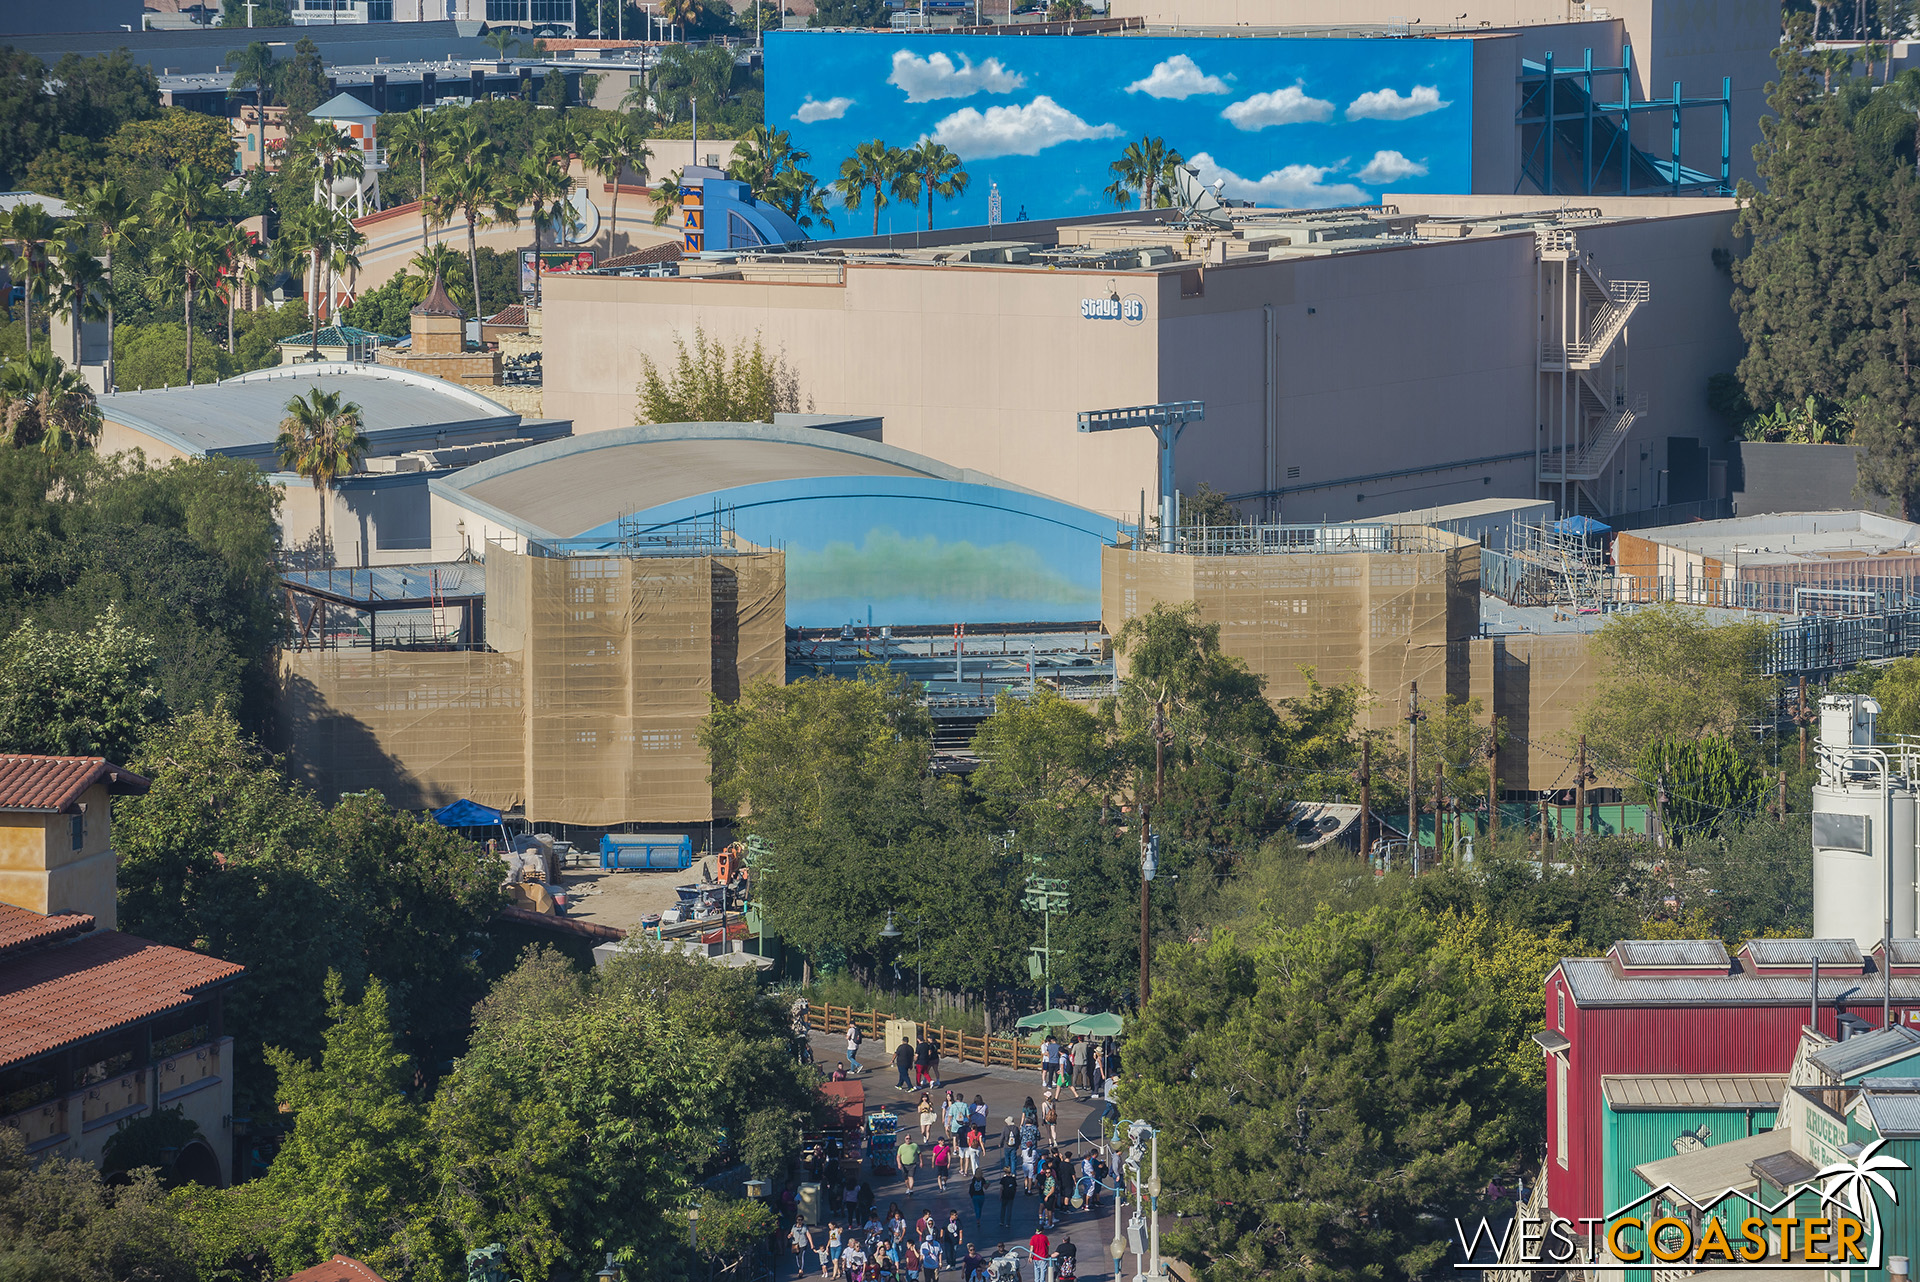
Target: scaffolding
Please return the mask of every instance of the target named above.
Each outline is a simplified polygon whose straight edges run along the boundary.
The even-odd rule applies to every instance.
[[[1539,62],[1523,60],[1518,116],[1523,160],[1516,192],[1529,182],[1547,195],[1590,195],[1616,192],[1621,195],[1734,194],[1730,168],[1732,105],[1731,79],[1723,77],[1719,96],[1685,98],[1680,81],[1672,82],[1671,98],[1632,100],[1633,50],[1625,44],[1620,66],[1594,66],[1592,49],[1587,49],[1581,66],[1557,67],[1551,51]],[[1681,161],[1685,113],[1714,109],[1720,117],[1719,175],[1687,168]],[[1671,136],[1668,159],[1662,160],[1634,146],[1632,135],[1634,118],[1669,117]],[[1617,80],[1617,99],[1602,101],[1596,81]]]
[[[1550,524],[1510,526],[1506,551],[1482,553],[1482,590],[1515,606],[1541,606],[1577,612],[1600,609],[1609,599],[1609,570],[1601,548],[1584,535]]]
[[[1612,515],[1625,507],[1624,476],[1612,465],[1631,432],[1648,414],[1646,398],[1629,389],[1629,321],[1650,298],[1649,282],[1609,280],[1589,253],[1581,253],[1576,232],[1560,226],[1536,231],[1536,293],[1539,317],[1536,392],[1536,475],[1543,497],[1557,498],[1560,514]]]

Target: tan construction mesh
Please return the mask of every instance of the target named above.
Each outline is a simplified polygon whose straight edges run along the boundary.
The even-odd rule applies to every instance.
[[[1471,693],[1480,698],[1486,714],[1506,720],[1507,738],[1495,763],[1502,788],[1544,790],[1573,787],[1576,779],[1577,719],[1598,681],[1599,669],[1588,634],[1543,635],[1514,634],[1470,641]],[[1624,782],[1596,766],[1596,786],[1617,787]]]
[[[1102,551],[1102,619],[1111,632],[1159,602],[1197,602],[1203,619],[1220,624],[1222,648],[1267,678],[1268,697],[1281,700],[1306,692],[1306,668],[1324,685],[1357,680],[1376,695],[1366,715],[1369,727],[1382,728],[1398,723],[1410,681],[1419,681],[1424,698],[1449,693],[1448,641],[1478,631],[1478,544],[1429,527],[1394,527],[1395,551],[1226,555],[1164,553],[1123,544]],[[1453,693],[1465,696],[1463,672]]]
[[[668,558],[534,556],[491,544],[488,548],[487,635],[497,652],[289,651],[282,663],[294,757],[330,793],[377,786],[401,806],[438,805],[462,796],[502,808],[523,800],[530,819],[593,826],[638,822],[685,823],[714,818],[708,762],[696,736],[713,692],[731,700],[750,681],[784,674],[784,554],[773,552]]]
[[[330,800],[343,793],[374,790],[402,808],[439,807],[463,796],[495,808],[508,808],[525,800],[523,729],[524,684],[519,656],[469,651],[425,652],[343,649],[283,650],[280,662],[281,712],[290,766]]]

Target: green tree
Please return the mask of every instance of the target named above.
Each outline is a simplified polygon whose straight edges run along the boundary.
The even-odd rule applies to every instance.
[[[253,91],[256,122],[256,154],[263,169],[266,163],[265,108],[278,78],[279,68],[270,43],[256,40],[249,43],[243,48],[229,51],[224,62],[234,70],[228,93],[235,94],[249,90]]]
[[[1864,447],[1863,480],[1912,509],[1920,497],[1920,455],[1912,428],[1920,419],[1920,380],[1914,372],[1911,314],[1920,282],[1913,265],[1920,236],[1911,121],[1900,105],[1900,90],[1875,94],[1870,79],[1852,76],[1850,53],[1835,85],[1833,66],[1810,44],[1805,15],[1793,15],[1775,56],[1777,67],[1756,156],[1759,184],[1743,183],[1736,232],[1753,238],[1750,253],[1733,264],[1734,307],[1749,347],[1737,370],[1747,399],[1753,406],[1808,406],[1812,422],[1852,421],[1854,442]]]
[[[1701,835],[1713,834],[1754,817],[1766,800],[1770,782],[1750,758],[1721,735],[1709,734],[1695,738],[1677,739],[1667,736],[1646,746],[1638,765],[1641,780],[1662,781],[1665,797],[1662,807],[1666,828],[1682,841]]]
[[[609,257],[617,253],[616,240],[620,191],[623,176],[630,171],[643,178],[652,152],[646,145],[644,129],[630,117],[616,116],[588,135],[582,154],[582,160],[587,169],[613,187],[610,215],[607,224]]]
[[[15,206],[0,224],[0,259],[10,268],[18,266],[22,279],[25,320],[29,349],[33,344],[36,333],[33,321],[33,306],[36,300],[44,302],[50,294],[50,248],[62,231],[61,223],[49,215],[43,206],[36,203]]]
[[[445,165],[436,182],[432,198],[437,216],[446,221],[457,215],[466,222],[469,261],[474,293],[484,308],[488,295],[481,285],[477,241],[477,228],[499,222],[517,227],[519,202],[506,183],[504,175],[492,150],[483,145]]]
[[[97,440],[103,421],[93,392],[77,372],[66,367],[60,359],[45,349],[35,349],[31,354],[0,369],[0,440],[15,448],[38,448],[50,452],[88,448]]]
[[[53,244],[55,286],[49,299],[51,311],[69,323],[70,343],[65,359],[74,366],[80,366],[83,354],[81,341],[85,324],[106,320],[108,300],[107,280],[104,266],[88,249],[83,240],[67,239]]]
[[[58,133],[81,136],[98,141],[112,136],[129,122],[155,119],[162,114],[156,75],[150,67],[134,62],[125,47],[104,55],[88,56],[66,53],[52,68],[47,82],[53,98],[54,124]]]
[[[343,393],[313,387],[306,396],[296,395],[288,401],[275,449],[282,466],[306,478],[320,497],[319,539],[321,556],[331,565],[327,528],[327,510],[331,503],[331,486],[339,476],[352,473],[370,445],[361,428],[360,406],[343,400]]]
[[[1174,194],[1174,171],[1185,162],[1183,157],[1159,136],[1144,136],[1139,140],[1128,144],[1120,157],[1108,167],[1116,179],[1104,192],[1122,209],[1137,195],[1139,210],[1170,205]]]
[[[0,1127],[0,1276],[25,1282],[90,1282],[103,1278],[138,1278],[146,1282],[196,1282],[196,1249],[189,1229],[170,1211],[167,1195],[151,1169],[134,1172],[125,1183],[109,1187],[92,1163],[56,1156],[31,1158],[19,1130]]]
[[[487,32],[481,37],[482,41],[495,51],[496,57],[503,61],[510,57],[513,52],[519,48],[521,42],[512,28],[500,27]]]
[[[411,1095],[413,1061],[396,1045],[386,990],[377,980],[369,982],[359,1003],[348,1003],[340,976],[329,971],[323,986],[330,1022],[318,1064],[275,1047],[266,1053],[279,1081],[278,1102],[293,1114],[294,1124],[267,1176],[283,1220],[273,1256],[283,1269],[326,1261],[335,1251],[361,1259],[383,1275],[407,1272],[444,1255],[425,1219],[431,1155],[424,1108]]]
[[[98,228],[105,255],[106,293],[106,313],[109,353],[105,380],[107,391],[115,389],[116,283],[113,270],[115,253],[126,248],[140,236],[144,226],[139,205],[124,185],[111,179],[88,187],[78,201],[83,219]]]
[[[281,102],[289,108],[286,123],[290,137],[301,132],[308,123],[308,114],[327,100],[327,82],[324,62],[315,43],[308,37],[302,36],[294,46],[293,55],[280,71],[276,90]]]
[[[153,641],[125,627],[116,611],[109,609],[86,634],[51,632],[29,621],[16,628],[0,646],[0,740],[9,752],[100,756],[125,764],[149,729],[159,720],[163,710],[153,676]]]
[[[722,342],[709,340],[702,329],[696,327],[691,351],[683,338],[675,334],[676,362],[664,373],[644,354],[637,412],[639,421],[651,423],[700,422],[771,422],[777,412],[799,412],[801,405],[797,373],[787,363],[783,353],[768,354],[756,333],[751,343],[737,343],[730,352]]]
[[[1322,913],[1304,927],[1162,948],[1153,999],[1126,1043],[1120,1107],[1179,1138],[1159,1154],[1165,1195],[1182,1217],[1166,1240],[1171,1253],[1217,1278],[1365,1279],[1421,1276],[1445,1258],[1450,1240],[1435,1227],[1470,1206],[1511,1142],[1514,1090],[1494,1010],[1467,960],[1440,945],[1432,919],[1405,909],[1376,908],[1361,914]]]
[[[110,173],[138,192],[153,191],[173,173],[190,166],[212,176],[232,174],[237,151],[227,119],[181,108],[167,108],[158,119],[129,122],[106,141],[106,166]]]
[[[1774,678],[1763,675],[1763,661],[1772,624],[1763,622],[1712,623],[1701,611],[1673,605],[1661,605],[1611,617],[1591,642],[1601,670],[1592,699],[1580,712],[1578,725],[1599,761],[1621,768],[1640,761],[1649,745],[1663,739],[1690,741],[1712,733],[1737,741],[1746,735],[1746,727],[1762,720],[1777,687]]]
[[[725,1134],[743,1137],[758,1163],[784,1166],[815,1098],[791,1054],[783,1005],[748,976],[649,949],[633,947],[592,977],[572,975],[551,953],[531,952],[475,1011],[472,1045],[435,1097],[431,1126],[438,1145],[438,1185],[447,1191],[447,1215],[464,1241],[501,1242],[517,1275],[540,1276],[595,1267],[607,1249],[630,1261],[670,1262],[685,1248],[686,1210],[703,1196],[696,1182]]]
[[[842,161],[839,177],[831,184],[849,211],[857,211],[865,204],[870,204],[873,216],[872,235],[879,235],[879,212],[888,202],[888,193],[901,168],[902,153],[878,138],[857,145],[853,154]]]
[[[394,160],[402,163],[410,159],[418,166],[418,199],[423,251],[430,243],[430,201],[426,198],[430,188],[429,171],[437,161],[442,141],[443,126],[439,115],[427,112],[423,107],[411,112],[385,118],[381,121],[380,135]]]

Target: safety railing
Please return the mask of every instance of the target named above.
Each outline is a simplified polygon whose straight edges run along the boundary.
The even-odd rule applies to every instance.
[[[915,1022],[916,1037],[923,1034],[934,1042],[943,1058],[1022,1069],[1038,1070],[1042,1063],[1041,1048],[1021,1038],[970,1034],[932,1024]],[[843,1034],[850,1023],[859,1027],[864,1035],[878,1044],[883,1040],[887,1024],[901,1017],[885,1012],[822,1004],[809,1006],[808,1021],[811,1029],[830,1034]]]

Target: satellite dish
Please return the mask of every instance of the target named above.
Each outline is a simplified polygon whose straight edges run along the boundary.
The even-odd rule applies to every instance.
[[[1218,179],[1212,187],[1201,183],[1197,167],[1183,165],[1176,168],[1175,177],[1176,194],[1180,212],[1179,224],[1196,223],[1211,225],[1215,221],[1204,216],[1224,207],[1218,194],[1224,186],[1224,179]]]

